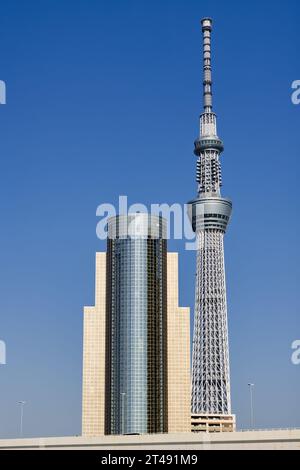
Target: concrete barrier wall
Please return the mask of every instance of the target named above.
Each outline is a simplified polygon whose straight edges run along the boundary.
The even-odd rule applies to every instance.
[[[19,439],[8,439],[0,440],[0,450],[11,449],[11,450],[18,449],[50,449],[83,449],[114,450],[145,450],[149,449],[166,450],[246,450],[252,449],[275,450],[300,450],[300,429],[287,430],[252,431],[242,432],[210,434],[204,433],[161,434],[133,436],[105,436],[97,438],[88,438],[80,436],[76,437],[62,437]]]

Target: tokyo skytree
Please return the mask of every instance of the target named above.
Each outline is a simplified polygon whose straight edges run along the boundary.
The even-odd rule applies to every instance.
[[[217,119],[212,107],[211,37],[212,20],[207,18],[202,20],[203,44],[203,91],[204,111],[200,117],[200,134],[195,143],[194,153],[197,157],[197,175],[198,191],[197,198],[189,203],[189,215],[196,237],[197,261],[195,295],[194,326],[192,363],[192,392],[191,400],[192,422],[192,431],[232,431],[234,427],[234,417],[231,413],[229,359],[226,292],[223,239],[231,215],[232,205],[230,200],[222,197],[220,190],[222,185],[220,157],[223,150],[223,144],[217,134]]]

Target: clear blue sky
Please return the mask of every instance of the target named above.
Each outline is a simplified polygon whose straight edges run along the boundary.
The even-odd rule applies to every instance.
[[[103,202],[116,203],[119,193],[128,195],[130,203],[186,202],[196,194],[193,142],[198,132],[198,116],[201,111],[201,34],[199,21],[204,15],[214,18],[213,47],[214,101],[219,120],[219,134],[226,144],[223,156],[223,194],[233,199],[234,211],[225,246],[228,293],[233,410],[237,415],[239,427],[249,427],[249,399],[247,382],[255,382],[255,419],[257,427],[300,426],[300,366],[291,365],[291,342],[300,337],[299,159],[299,134],[300,106],[291,105],[291,82],[300,78],[299,55],[300,46],[299,27],[300,4],[297,0],[279,1],[122,0],[43,0],[1,1],[0,48],[0,79],[7,83],[7,106],[0,106],[0,203],[1,219],[0,242],[0,338],[7,343],[7,366],[0,366],[0,438],[18,436],[19,417],[18,400],[25,400],[24,436],[80,434],[81,405],[82,307],[94,302],[94,253],[106,247],[96,237],[96,207]],[[194,289],[195,253],[184,251],[184,241],[170,242],[170,249],[180,251],[181,305],[193,307]]]

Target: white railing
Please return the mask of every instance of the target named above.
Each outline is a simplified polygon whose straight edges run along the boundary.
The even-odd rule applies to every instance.
[[[300,428],[298,427],[294,427],[296,428],[261,428],[243,429],[238,429],[235,431],[240,432],[245,432],[262,431],[284,431],[295,430],[299,430],[300,432]]]

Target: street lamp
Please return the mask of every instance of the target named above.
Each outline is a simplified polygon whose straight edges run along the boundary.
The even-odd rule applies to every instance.
[[[122,421],[121,432],[123,434],[125,434],[125,403],[126,393],[122,392],[121,395],[121,417]]]
[[[23,435],[23,421],[24,405],[27,403],[24,401],[19,401],[18,404],[20,404],[20,437],[24,436]]]
[[[253,383],[248,383],[250,394],[250,413],[251,427],[253,430],[254,426],[254,414],[253,397],[253,391],[255,384]]]

